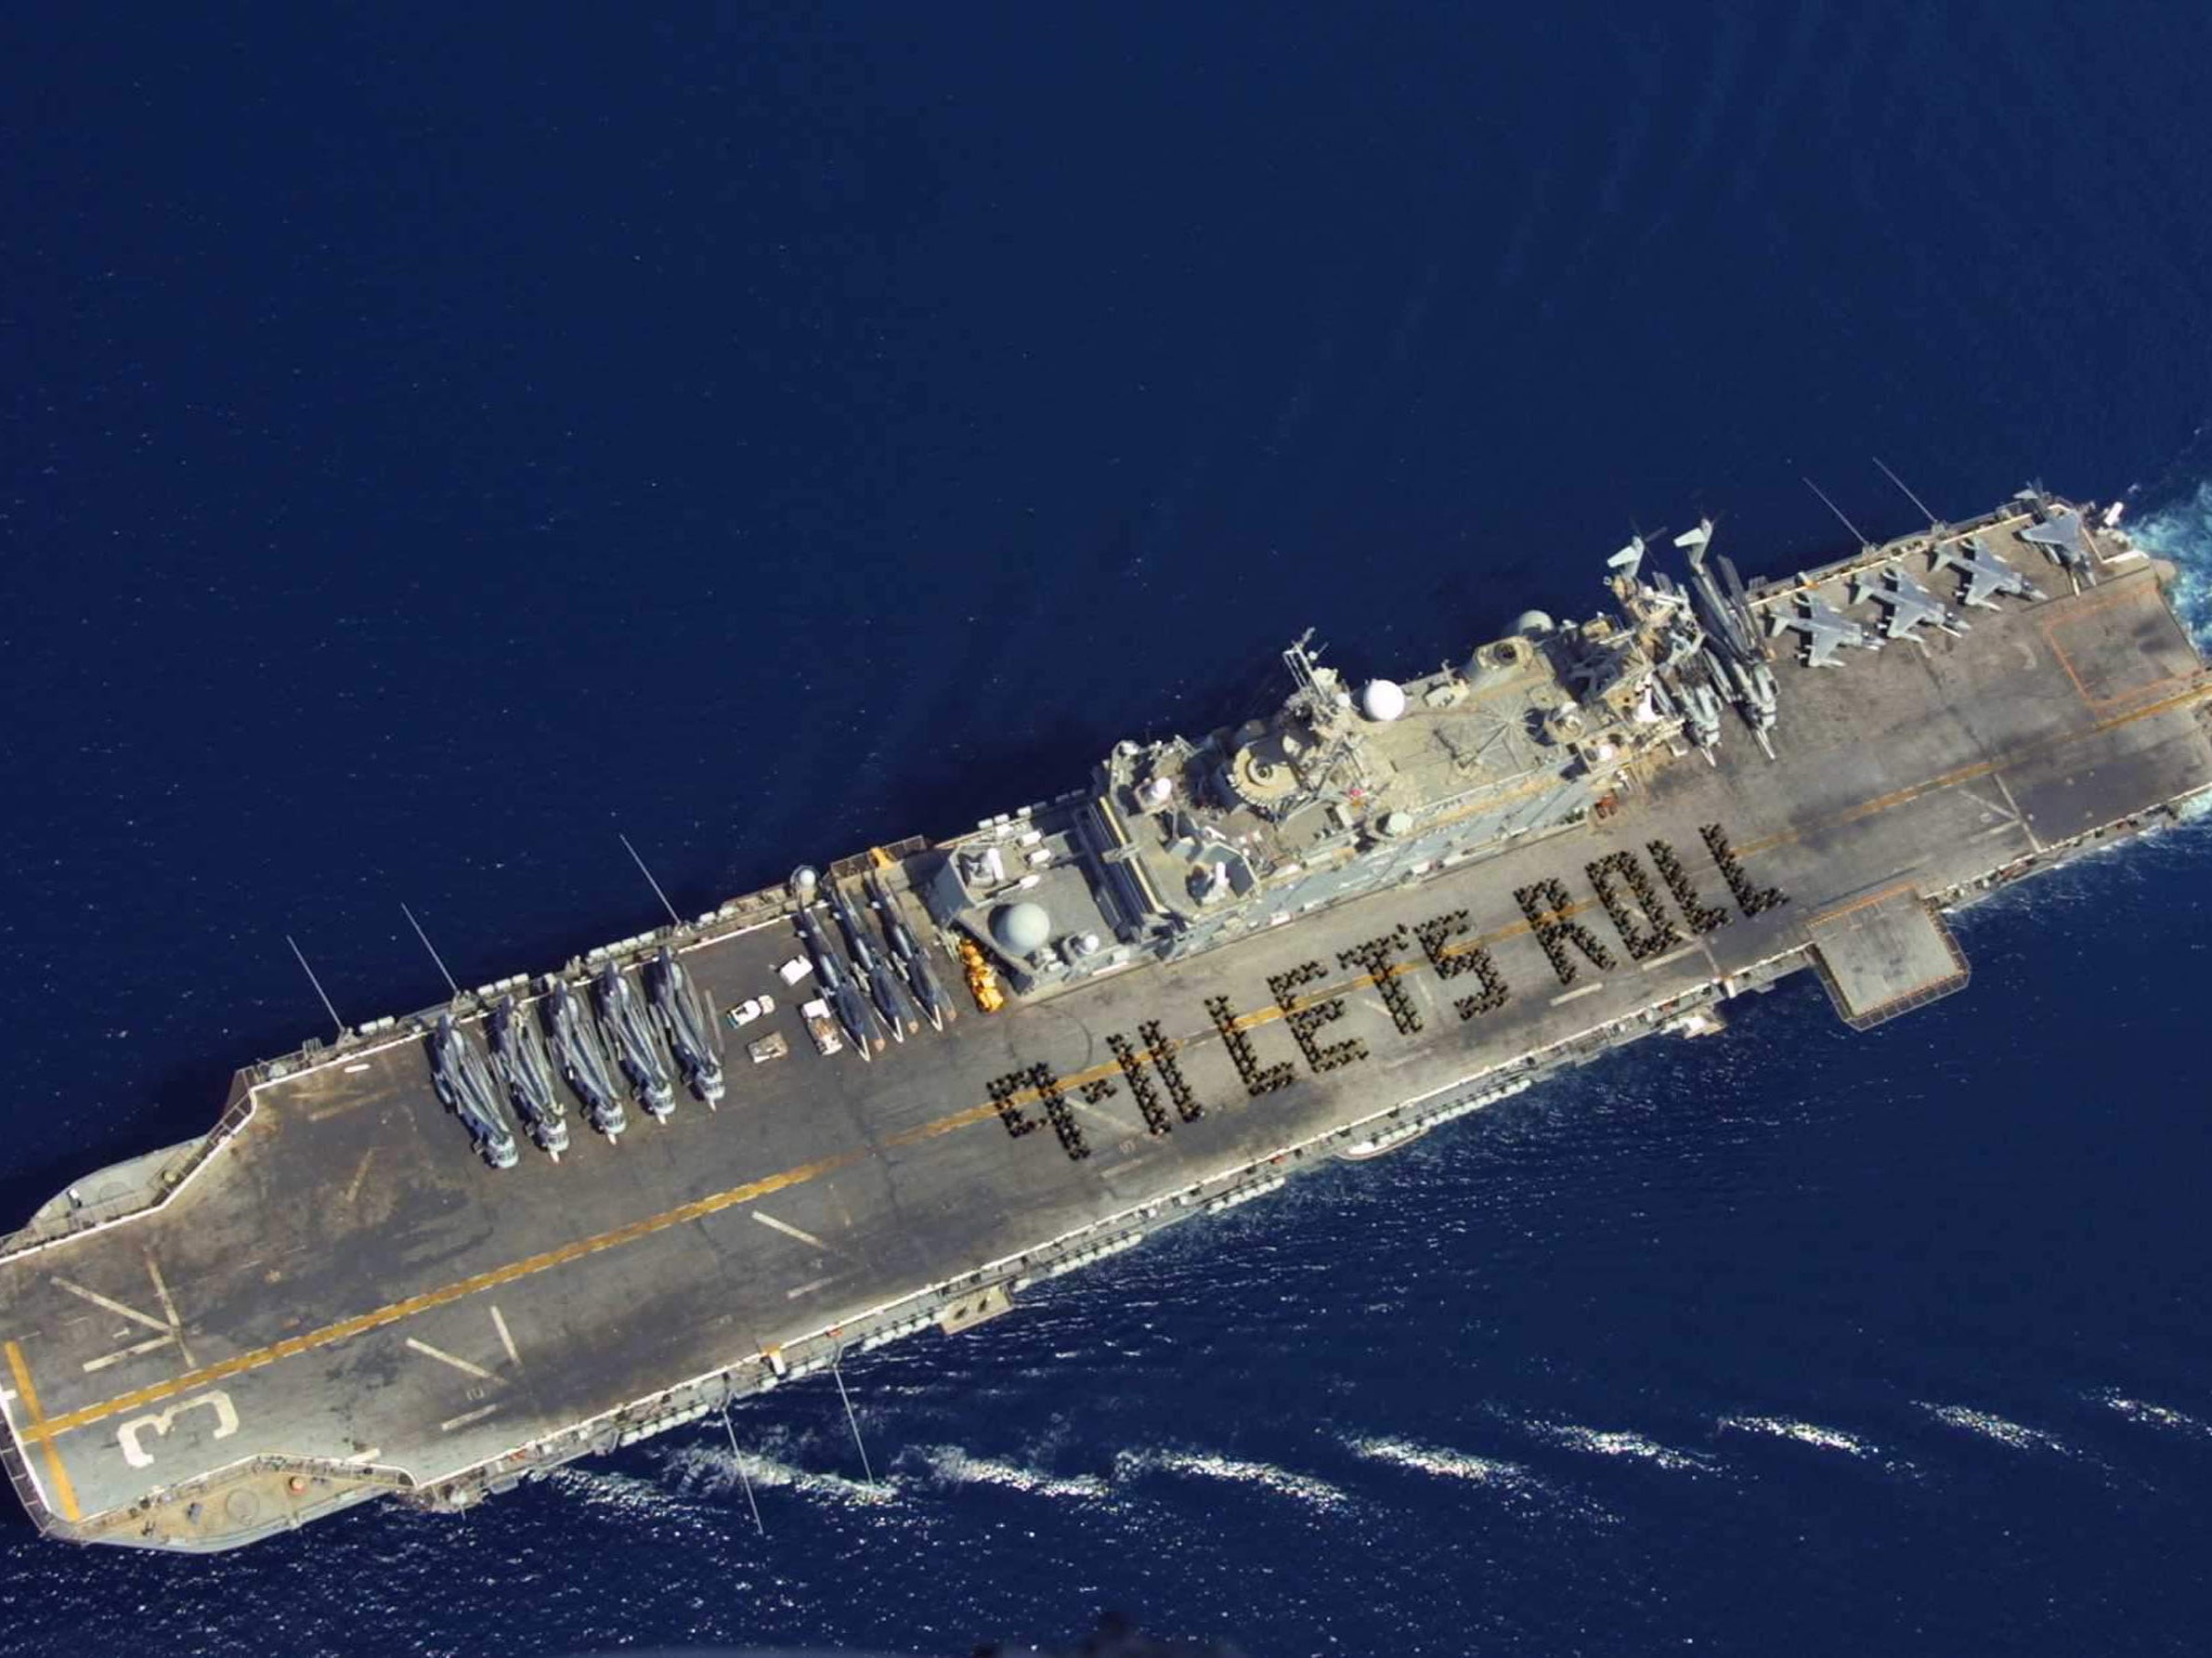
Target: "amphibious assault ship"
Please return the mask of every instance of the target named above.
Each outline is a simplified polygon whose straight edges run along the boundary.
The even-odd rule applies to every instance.
[[[1271,716],[1204,736],[1117,744],[1082,786],[936,842],[914,838],[813,868],[704,914],[242,1069],[208,1135],[80,1180],[0,1247],[0,1385],[10,1480],[42,1530],[71,1540],[204,1551],[230,1547],[380,1496],[450,1511],[568,1461],[670,1429],[895,1338],[967,1330],[1013,1308],[1026,1286],[1134,1246],[1152,1231],[1256,1199],[1327,1159],[1373,1156],[1640,1036],[1717,1030],[1724,1002],[1810,966],[1844,1021],[1863,1029],[1963,987],[1969,970],[1945,916],[1989,890],[2189,812],[2212,790],[2212,679],[2166,596],[2171,575],[2103,513],[2030,490],[1995,510],[1747,586],[1699,526],[1674,539],[1685,569],[1669,577],[1639,538],[1609,560],[1609,611],[1579,623],[1524,614],[1510,633],[1416,679],[1350,681],[1305,639],[1285,652],[1289,695]]]

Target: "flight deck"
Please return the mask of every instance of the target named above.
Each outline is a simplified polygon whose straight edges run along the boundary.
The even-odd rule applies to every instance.
[[[561,1463],[693,1418],[889,1338],[964,1330],[1013,1308],[1028,1284],[1272,1188],[1328,1157],[1370,1155],[1642,1035],[1713,1029],[1719,1003],[1811,965],[1848,1022],[1862,1028],[1968,987],[1969,967],[1943,916],[1994,887],[2172,818],[2212,787],[2212,685],[2150,558],[2075,516],[2078,564],[2020,533],[2062,519],[2042,501],[1990,515],[1969,538],[2042,586],[1946,610],[1947,624],[1879,639],[1888,607],[1863,577],[1900,567],[1948,597],[1976,579],[1942,562],[1942,530],[1734,594],[1716,585],[1772,681],[1766,726],[1702,744],[1690,688],[1621,690],[1619,729],[1672,724],[1616,757],[1563,715],[1597,711],[1607,683],[1546,669],[1579,702],[1532,696],[1528,657],[1488,658],[1529,752],[1499,764],[1491,793],[1423,804],[1476,776],[1447,720],[1472,720],[1486,690],[1479,670],[1341,713],[1390,728],[1350,795],[1400,803],[1329,852],[1338,816],[1269,842],[1288,818],[1251,793],[1207,817],[1198,744],[1128,776],[941,843],[910,842],[819,871],[886,940],[865,875],[920,946],[958,1016],[904,1024],[834,1005],[795,918],[813,889],[799,881],[570,963],[570,978],[675,952],[721,1036],[727,1086],[715,1108],[682,1087],[665,1123],[634,1110],[613,1140],[574,1111],[557,1160],[526,1141],[510,1168],[482,1158],[434,1083],[429,1049],[440,1013],[472,1042],[502,996],[535,1017],[544,983],[519,978],[242,1072],[213,1136],[78,1182],[0,1253],[0,1388],[14,1484],[42,1529],[69,1539],[190,1549],[227,1548],[382,1495],[452,1509]],[[1277,731],[1227,735],[1219,754],[1254,791],[1332,761],[1327,675],[1318,676],[1310,745]],[[1372,845],[1389,879],[1262,910],[1269,883],[1349,877]],[[1098,916],[1033,941],[1019,936],[1020,905],[1062,910],[1095,893]],[[1512,790],[1514,824],[1437,854],[1435,845]],[[1005,986],[1003,1012],[982,1012],[977,964]],[[1822,649],[1823,610],[1867,631]],[[1185,942],[1243,902],[1247,926]],[[1148,933],[1133,908],[1139,893],[1171,920]],[[1545,818],[1527,807],[1586,782]],[[1646,688],[1668,656],[1645,640]],[[1582,636],[1627,653],[1626,631]]]

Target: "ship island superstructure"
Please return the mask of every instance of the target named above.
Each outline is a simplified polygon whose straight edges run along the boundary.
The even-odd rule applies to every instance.
[[[1204,735],[1118,743],[1081,786],[948,837],[867,848],[682,921],[242,1069],[211,1133],[79,1180],[0,1248],[1,1461],[38,1526],[71,1540],[192,1550],[229,1548],[382,1496],[450,1511],[571,1460],[675,1427],[888,1341],[987,1323],[1033,1284],[1277,1188],[1302,1168],[1375,1155],[1643,1035],[1719,1030],[1724,1002],[1810,966],[1846,1022],[1863,1029],[1963,987],[1969,968],[1944,916],[1992,889],[2197,810],[2212,789],[2212,678],[2167,598],[2172,575],[2103,512],[2031,489],[1994,509],[1747,586],[1700,524],[1672,540],[1682,579],[1639,537],[1607,562],[1608,611],[1579,623],[1526,612],[1508,633],[1421,676],[1352,681],[1305,637],[1284,652],[1289,694],[1270,714]]]

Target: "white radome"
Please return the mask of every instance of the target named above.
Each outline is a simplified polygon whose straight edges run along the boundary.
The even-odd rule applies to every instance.
[[[999,943],[1013,955],[1025,958],[1043,948],[1051,937],[1051,922],[1048,913],[1042,905],[1029,899],[1000,907],[993,916],[992,929]]]
[[[1405,692],[1397,683],[1384,679],[1369,681],[1360,693],[1360,709],[1365,717],[1379,724],[1394,721],[1402,715],[1408,706]]]

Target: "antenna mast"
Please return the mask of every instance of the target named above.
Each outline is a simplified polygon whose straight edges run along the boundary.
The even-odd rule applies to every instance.
[[[457,999],[461,994],[457,984],[409,907],[403,903],[401,907],[404,914],[448,984],[452,996]]]
[[[1318,703],[1320,692],[1315,672],[1320,651],[1309,648],[1315,630],[1309,627],[1282,653],[1282,658],[1298,690],[1305,693]]]
[[[654,891],[674,924],[681,928],[683,920],[652,872],[625,834],[619,832],[618,837]]]
[[[345,1036],[346,1027],[335,1010],[324,988],[292,935],[286,934],[286,941],[310,982],[331,1018],[340,1037]]]

